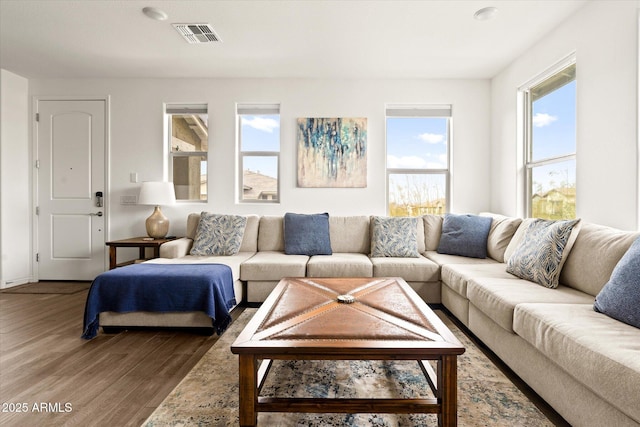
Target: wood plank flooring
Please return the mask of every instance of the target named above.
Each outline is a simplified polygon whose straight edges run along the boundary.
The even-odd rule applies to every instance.
[[[217,340],[217,335],[205,336],[193,332],[173,330],[148,330],[126,331],[115,334],[100,334],[91,341],[80,339],[87,290],[70,294],[23,294],[0,292],[0,426],[139,426],[156,408]],[[242,312],[240,308],[233,311],[234,319]]]

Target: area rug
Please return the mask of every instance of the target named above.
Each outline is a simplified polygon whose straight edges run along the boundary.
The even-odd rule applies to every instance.
[[[2,293],[17,294],[72,294],[83,291],[88,290],[91,285],[91,282],[69,282],[47,281],[43,281],[35,283],[30,283],[2,290]]]
[[[417,362],[402,361],[274,361],[262,391],[261,396],[317,397],[433,397]],[[257,309],[246,309],[193,369],[167,397],[143,425],[147,427],[170,426],[238,426],[238,357],[230,352],[230,346]],[[466,352],[458,358],[458,425],[463,426],[554,426],[545,416],[443,313],[437,312],[466,348]],[[437,426],[437,416],[428,414],[299,414],[259,413],[258,426]]]

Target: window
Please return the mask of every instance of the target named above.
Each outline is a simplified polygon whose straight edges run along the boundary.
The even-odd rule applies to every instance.
[[[547,219],[571,219],[576,217],[576,70],[575,59],[571,58],[563,62],[541,78],[534,81],[523,90],[525,121],[525,131],[526,211],[528,216]]]
[[[426,214],[443,214],[448,211],[449,205],[450,145],[451,106],[387,106],[386,113],[387,182],[388,200],[388,215],[393,216],[418,216]]]
[[[239,179],[239,202],[279,202],[279,168],[280,146],[280,124],[279,105],[267,104],[238,104],[237,107],[238,127],[239,165],[240,174]]]
[[[166,115],[168,127],[169,161],[169,179],[173,181],[177,200],[190,201],[207,201],[207,164],[208,142],[208,120],[207,105],[167,104],[166,109]]]

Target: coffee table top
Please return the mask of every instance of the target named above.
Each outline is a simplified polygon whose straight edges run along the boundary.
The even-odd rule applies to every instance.
[[[415,354],[462,354],[465,349],[438,317],[402,278],[284,278],[276,287],[232,346],[233,353],[274,353],[308,354],[353,352],[361,356],[365,354],[397,354],[404,358],[415,358]]]

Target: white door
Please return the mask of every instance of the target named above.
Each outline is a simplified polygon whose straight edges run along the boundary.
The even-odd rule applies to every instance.
[[[38,100],[36,110],[38,114],[36,163],[37,169],[37,257],[38,279],[43,280],[91,280],[105,269],[105,209],[100,207],[96,193],[105,191],[106,100]]]

